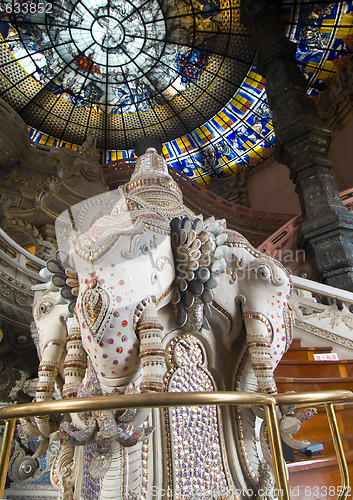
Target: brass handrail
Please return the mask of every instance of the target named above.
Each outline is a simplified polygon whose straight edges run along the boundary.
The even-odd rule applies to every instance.
[[[5,420],[5,428],[0,453],[0,497],[3,496],[12,441],[17,418],[90,411],[97,411],[110,409],[151,408],[210,405],[255,405],[264,407],[268,431],[270,447],[273,459],[276,484],[280,500],[290,500],[285,463],[284,461],[276,412],[276,405],[295,404],[302,405],[313,404],[326,404],[327,416],[329,421],[339,465],[342,483],[341,488],[342,493],[336,498],[343,500],[347,498],[349,487],[349,480],[348,469],[332,404],[347,401],[353,401],[353,393],[349,391],[318,391],[314,393],[283,394],[271,396],[266,394],[230,391],[218,391],[216,392],[148,393],[139,394],[104,396],[85,398],[74,398],[66,400],[54,400],[37,403],[30,403],[10,406],[0,409],[0,419]]]
[[[310,404],[325,404],[325,407],[337,459],[341,478],[341,484],[337,499],[338,500],[343,500],[347,498],[350,493],[349,477],[349,473],[344,453],[333,404],[334,403],[341,402],[331,396],[334,394],[343,396],[341,401],[353,401],[353,393],[350,391],[329,390],[327,391],[319,391],[312,393],[303,393],[283,394],[275,395],[276,402],[279,406],[295,404],[298,407],[306,407]]]

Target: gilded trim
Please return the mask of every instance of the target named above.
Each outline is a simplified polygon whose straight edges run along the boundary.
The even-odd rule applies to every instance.
[[[270,343],[272,343],[273,339],[273,329],[271,324],[267,317],[263,314],[259,312],[253,311],[247,311],[249,312],[245,312],[241,315],[243,320],[248,319],[256,319],[262,322],[266,325],[270,339]]]
[[[56,345],[64,349],[65,347],[66,349],[66,343],[58,339],[53,339],[49,341],[44,345],[43,350],[44,352],[44,350],[52,345]]]
[[[228,335],[230,334],[233,328],[233,320],[232,315],[215,300],[212,301],[212,306],[219,312],[228,320],[229,324],[229,328],[227,334]]]

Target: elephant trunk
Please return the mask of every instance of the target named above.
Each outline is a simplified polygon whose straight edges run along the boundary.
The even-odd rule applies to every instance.
[[[260,318],[257,313],[243,313],[243,318],[247,333],[247,341],[253,369],[258,383],[258,390],[263,393],[272,394],[277,392],[277,390],[273,374],[273,362],[271,356],[271,336],[269,330],[269,321],[267,325],[266,318]]]
[[[166,371],[165,358],[165,353],[162,344],[162,335],[163,327],[158,320],[157,313],[156,304],[153,302],[146,306],[143,312],[137,328],[140,341],[140,356],[143,373],[140,386],[141,392],[162,392],[164,388],[163,378]]]

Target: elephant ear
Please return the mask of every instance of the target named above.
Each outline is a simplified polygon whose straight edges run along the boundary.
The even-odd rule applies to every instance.
[[[57,302],[63,304],[68,303],[67,316],[72,318],[74,309],[75,309],[78,292],[78,275],[76,270],[69,265],[69,254],[61,250],[56,252],[55,258],[48,260],[45,267],[39,273],[41,277],[47,280],[46,287],[49,291],[60,292]]]
[[[183,218],[174,218],[171,222],[171,237],[176,273],[175,284],[172,301],[176,308],[176,318],[178,326],[188,330],[197,331],[203,328],[209,329],[208,319],[211,313],[210,305],[214,297],[214,289],[219,283],[218,275],[225,270],[226,266],[225,256],[229,248],[225,244],[227,237],[224,221],[216,221],[212,219],[206,224],[200,218],[196,218],[192,221],[187,217]]]

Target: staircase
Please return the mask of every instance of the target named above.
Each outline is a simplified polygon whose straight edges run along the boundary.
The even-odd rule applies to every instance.
[[[306,499],[331,499],[336,498],[340,492],[340,475],[324,406],[317,406],[318,415],[303,423],[299,432],[292,437],[301,440],[305,439],[311,442],[320,442],[325,448],[311,457],[295,452],[296,461],[287,463],[289,472],[289,483],[291,498]],[[281,393],[289,391],[304,392],[333,389],[349,390],[353,391],[353,360],[327,361],[314,361],[314,353],[328,353],[332,351],[332,347],[302,347],[300,339],[295,339],[287,353],[283,357],[275,371],[275,376],[278,392]],[[353,481],[353,402],[335,405],[336,417],[349,469],[351,481]],[[352,496],[352,489],[348,497]]]

